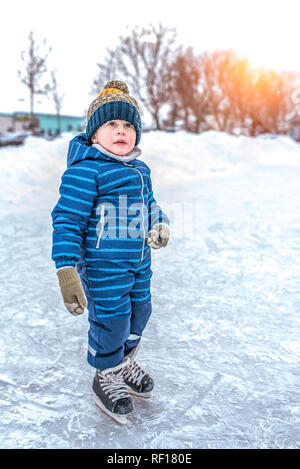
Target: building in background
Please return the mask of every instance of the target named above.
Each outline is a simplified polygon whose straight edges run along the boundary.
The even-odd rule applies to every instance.
[[[49,136],[49,137],[57,135],[60,129],[60,133],[71,131],[82,131],[85,124],[85,117],[65,115],[58,116],[55,114],[39,113],[35,113],[34,118],[35,118],[34,133],[40,135]],[[13,113],[0,113],[0,132],[4,133],[9,132],[15,132],[32,129],[31,123],[32,121],[30,113],[26,112],[15,112]]]
[[[33,130],[33,134],[47,137],[53,137],[59,134],[59,127],[60,129],[60,133],[72,131],[77,132],[83,131],[85,127],[85,117],[66,115],[57,116],[56,114],[41,113],[37,113],[34,115],[35,125],[31,126],[31,113],[18,111],[13,113],[6,113],[0,112],[0,134],[5,134],[8,132],[20,132],[34,129]],[[290,123],[289,131],[286,133],[295,140],[300,143],[300,115],[294,118]],[[143,131],[152,130],[152,127],[148,127],[145,123],[143,126]],[[210,128],[215,128],[210,123]]]

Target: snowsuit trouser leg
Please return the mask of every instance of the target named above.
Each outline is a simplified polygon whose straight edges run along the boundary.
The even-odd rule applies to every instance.
[[[125,355],[135,346],[139,343],[144,329],[150,317],[152,311],[150,287],[150,281],[152,273],[149,261],[143,262],[136,271],[128,271],[116,273],[115,264],[107,262],[95,272],[88,269],[82,258],[77,264],[77,269],[79,273],[88,302],[89,319],[90,327],[88,335],[88,354],[87,359],[89,364],[98,369],[104,369],[113,367],[120,363]]]

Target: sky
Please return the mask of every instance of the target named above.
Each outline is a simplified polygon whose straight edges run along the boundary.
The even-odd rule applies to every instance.
[[[107,47],[114,48],[119,42],[119,38],[138,26],[156,25],[160,22],[165,26],[176,27],[178,42],[185,46],[192,46],[196,52],[232,48],[243,56],[247,55],[252,66],[263,66],[280,70],[300,70],[299,45],[300,15],[300,2],[293,0],[186,0],[178,2],[174,0],[153,0],[149,2],[134,0],[108,2],[101,0],[59,0],[53,0],[47,3],[35,0],[10,0],[1,5],[0,52],[1,73],[0,84],[0,112],[12,112],[18,110],[29,110],[29,93],[18,77],[17,70],[22,68],[21,52],[29,47],[28,36],[32,29],[36,40],[42,42],[44,38],[52,49],[48,62],[48,68],[57,70],[57,80],[61,91],[64,95],[62,113],[81,116],[85,114],[90,103],[96,96],[91,93],[92,82],[97,75],[97,62],[104,62]],[[35,106],[36,112],[55,112],[54,102],[38,96]]]

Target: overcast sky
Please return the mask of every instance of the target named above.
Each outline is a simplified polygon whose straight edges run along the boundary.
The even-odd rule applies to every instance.
[[[126,34],[126,29],[160,22],[164,25],[176,28],[179,42],[184,45],[192,45],[197,52],[224,48],[233,48],[242,55],[247,54],[252,64],[281,69],[300,70],[300,0],[185,0],[181,2],[174,0],[114,0],[110,2],[106,0],[52,0],[48,2],[32,0],[9,0],[1,4],[0,53],[1,67],[0,112],[11,112],[17,110],[29,110],[28,90],[21,84],[16,71],[22,66],[21,51],[28,47],[28,38],[30,31],[34,31],[36,39],[41,40],[45,38],[52,49],[49,62],[49,67],[57,70],[57,76],[61,89],[65,94],[62,112],[66,114],[84,115],[94,96],[90,95],[92,82],[97,74],[97,62],[104,61],[106,48],[118,44],[119,36]],[[36,103],[35,110],[43,112],[55,112],[54,105],[51,101]]]

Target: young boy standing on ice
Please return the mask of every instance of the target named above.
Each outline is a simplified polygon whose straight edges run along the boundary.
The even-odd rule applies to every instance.
[[[150,246],[155,249],[166,246],[169,238],[168,219],[157,204],[153,195],[150,170],[145,163],[137,159],[142,154],[138,146],[141,136],[141,120],[137,101],[130,96],[126,83],[111,80],[91,104],[88,111],[86,132],[71,139],[67,159],[67,170],[63,173],[60,189],[60,198],[52,213],[53,231],[52,258],[55,262],[60,286],[64,302],[68,310],[75,315],[82,314],[88,308],[90,327],[88,337],[88,363],[96,369],[93,385],[96,403],[103,410],[121,423],[126,421],[126,417],[132,410],[131,394],[148,398],[153,387],[153,379],[134,361],[142,334],[151,314],[150,280],[152,275]]]

